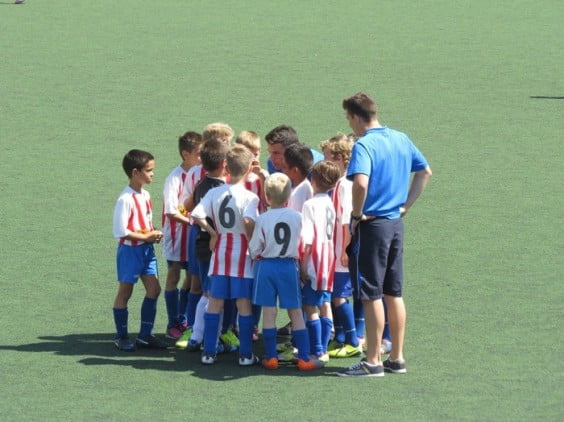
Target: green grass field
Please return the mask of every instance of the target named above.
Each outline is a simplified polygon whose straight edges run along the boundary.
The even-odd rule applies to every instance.
[[[556,0],[524,1],[372,1],[278,2],[102,0],[29,0],[22,6],[0,1],[0,142],[2,178],[0,182],[0,285],[2,292],[0,319],[0,419],[4,421],[124,419],[277,420],[561,420],[564,415],[563,308],[564,240],[562,137],[564,129],[564,29],[564,3]],[[370,379],[341,379],[333,373],[355,359],[334,360],[319,374],[301,374],[287,367],[271,374],[260,368],[239,369],[230,355],[211,368],[199,365],[199,355],[173,351],[120,355],[113,347],[112,301],[116,290],[111,222],[115,199],[127,182],[120,165],[124,152],[135,147],[151,150],[156,157],[156,177],[149,189],[159,212],[165,175],[178,163],[176,139],[185,130],[199,130],[212,121],[227,121],[237,132],[247,128],[263,135],[282,122],[295,126],[303,141],[314,147],[338,131],[349,131],[341,105],[343,97],[364,89],[377,99],[383,123],[408,133],[428,158],[435,176],[406,220],[407,375]],[[137,332],[142,289],[139,285],[130,304],[130,331]],[[167,314],[161,297],[155,332],[164,333]]]

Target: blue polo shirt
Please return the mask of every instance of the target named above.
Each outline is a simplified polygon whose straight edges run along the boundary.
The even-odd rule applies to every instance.
[[[375,216],[393,219],[400,217],[400,207],[404,205],[407,199],[411,173],[425,169],[428,165],[424,156],[404,133],[386,127],[370,128],[361,138],[356,141],[353,147],[350,161],[347,170],[347,179],[353,180],[355,174],[366,174],[369,178],[367,195],[362,212],[368,216]]]

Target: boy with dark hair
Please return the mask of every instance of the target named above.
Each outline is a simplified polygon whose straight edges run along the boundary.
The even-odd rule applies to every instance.
[[[124,156],[122,164],[124,170],[129,179],[129,184],[121,193],[116,203],[113,219],[113,235],[118,240],[117,257],[117,267],[118,291],[114,301],[113,312],[117,333],[114,343],[118,350],[127,351],[135,351],[135,346],[128,338],[128,312],[127,305],[133,291],[134,284],[141,278],[146,291],[146,295],[143,301],[141,309],[141,325],[140,332],[136,340],[137,348],[166,348],[167,345],[151,334],[156,314],[157,299],[161,290],[158,279],[157,260],[154,251],[153,243],[159,243],[162,238],[162,232],[154,229],[152,222],[152,205],[150,194],[142,187],[153,180],[155,163],[153,155],[145,151],[133,149]]]
[[[230,183],[209,190],[192,212],[192,216],[197,224],[210,234],[210,248],[213,252],[210,263],[210,285],[208,309],[205,315],[204,350],[201,361],[207,365],[215,363],[220,313],[226,300],[235,298],[239,316],[240,353],[239,366],[248,366],[256,364],[260,360],[252,353],[252,339],[254,323],[251,302],[253,275],[248,249],[248,240],[251,236],[256,218],[259,198],[244,187],[245,180],[252,167],[253,155],[246,147],[237,144],[228,151],[226,159],[227,169],[230,176]],[[215,229],[207,222],[207,217],[211,218]]]
[[[326,193],[333,188],[340,177],[340,171],[334,163],[327,161],[321,161],[313,166],[311,183],[313,188],[314,196],[304,203],[302,211],[302,244],[304,249],[300,264],[301,277],[304,284],[302,289],[303,301],[303,307],[307,317],[306,325],[308,329],[310,338],[311,353],[324,361],[328,361],[327,348],[333,326],[330,302],[333,285],[335,258],[333,240],[332,241],[335,222],[335,210],[331,199]]]
[[[293,188],[292,193],[288,202],[288,207],[300,213],[304,203],[313,196],[313,191],[310,183],[307,177],[313,164],[313,157],[310,148],[300,143],[296,143],[291,145],[285,149],[284,156],[284,164],[283,171],[291,180]]]
[[[168,264],[168,270],[164,293],[168,319],[166,337],[176,340],[181,336],[187,326],[186,317],[186,309],[190,280],[187,263],[188,259],[187,246],[190,222],[181,199],[183,189],[190,168],[200,163],[200,149],[203,142],[202,136],[198,133],[189,131],[180,136],[178,140],[178,150],[183,162],[172,170],[165,181],[163,192],[163,212],[162,216],[163,228],[163,252]],[[179,296],[178,284],[182,269],[186,270],[186,277]]]

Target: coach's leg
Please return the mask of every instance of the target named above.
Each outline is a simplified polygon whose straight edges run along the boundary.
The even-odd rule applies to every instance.
[[[367,346],[366,353],[366,361],[371,365],[381,364],[381,356],[380,352],[382,335],[384,327],[385,317],[384,309],[382,299],[375,300],[364,300],[362,301],[365,313],[366,337],[366,342]]]
[[[386,295],[385,298],[388,309],[388,316],[392,339],[392,350],[389,358],[393,360],[402,359],[403,361],[403,345],[405,333],[406,319],[406,308],[402,297],[397,297]]]

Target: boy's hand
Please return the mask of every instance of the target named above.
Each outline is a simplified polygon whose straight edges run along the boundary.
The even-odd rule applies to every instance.
[[[262,174],[260,164],[257,160],[253,160],[251,166],[251,172],[256,174],[257,176],[261,176]]]
[[[348,255],[347,255],[345,250],[344,249],[340,258],[340,262],[342,266],[347,267],[348,267],[348,264],[349,260]]]
[[[147,233],[147,237],[146,241],[150,243],[160,243],[161,240],[163,236],[163,234],[161,231],[157,230],[150,231],[152,232]]]

